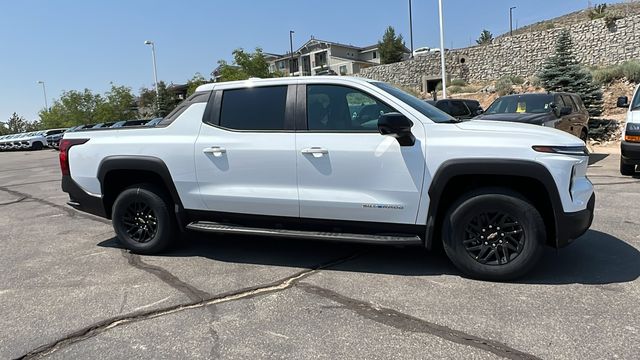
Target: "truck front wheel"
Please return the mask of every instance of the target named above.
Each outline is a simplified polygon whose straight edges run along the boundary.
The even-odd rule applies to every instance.
[[[537,209],[522,197],[505,189],[481,189],[469,193],[461,197],[450,209],[443,224],[443,241],[445,252],[457,268],[468,276],[482,280],[503,281],[517,278],[528,272],[539,260],[543,252],[546,234],[543,220]]]
[[[120,193],[113,204],[112,221],[115,232],[121,244],[133,252],[143,254],[156,254],[166,249],[176,236],[177,232],[176,220],[171,211],[172,203],[161,189],[153,185],[147,184],[142,184],[129,187]]]

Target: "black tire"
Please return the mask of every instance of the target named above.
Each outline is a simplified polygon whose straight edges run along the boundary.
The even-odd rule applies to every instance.
[[[32,150],[42,150],[44,146],[43,147],[43,143],[39,142],[34,142],[31,147]]]
[[[113,204],[112,221],[114,229],[121,244],[133,252],[141,254],[155,254],[161,252],[169,247],[177,235],[177,223],[172,210],[173,203],[163,190],[155,185],[147,184],[142,184],[129,187],[120,193]]]
[[[458,269],[470,277],[482,280],[503,281],[515,279],[524,275],[532,269],[542,256],[546,239],[546,233],[543,219],[535,207],[518,194],[502,188],[484,188],[465,194],[451,207],[443,223],[443,243],[446,254]]]
[[[628,176],[633,176],[635,173],[635,165],[631,164],[625,164],[621,158],[620,160],[620,171],[621,175]]]

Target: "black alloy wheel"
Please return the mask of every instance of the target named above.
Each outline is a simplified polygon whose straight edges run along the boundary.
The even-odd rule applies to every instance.
[[[467,225],[465,231],[465,239],[462,241],[467,252],[473,259],[482,264],[491,265],[501,265],[506,264],[514,260],[522,251],[524,247],[526,237],[523,228],[513,216],[503,212],[492,212],[488,213],[482,213],[472,218]]]

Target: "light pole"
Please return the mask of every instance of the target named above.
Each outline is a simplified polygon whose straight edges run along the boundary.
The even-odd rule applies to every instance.
[[[513,34],[513,18],[512,13],[513,15],[513,9],[516,9],[516,7],[510,7],[509,12],[510,30],[510,36],[514,35]]]
[[[295,31],[291,30],[289,31],[290,43],[290,52],[291,56],[289,69],[290,73],[290,76],[294,76],[293,73],[294,73],[293,68],[294,59],[293,48],[293,42],[292,38]]]
[[[156,95],[156,101],[159,101],[158,81],[157,74],[156,57],[155,48],[155,44],[153,41],[147,40],[143,43],[146,45],[151,45],[152,53],[153,68],[154,74],[155,87]]]
[[[48,111],[48,105],[46,92],[45,83],[44,81],[37,81],[37,84],[41,84],[42,86],[44,98],[45,107],[45,111]]]
[[[444,45],[444,34],[443,13],[442,0],[439,0],[439,10],[440,32],[440,51],[441,59],[442,81],[443,99],[447,99],[446,86],[446,75]]]
[[[413,35],[412,16],[412,0],[409,0],[409,16],[410,34],[410,38],[411,54],[411,58],[415,57],[414,56],[414,48]]]

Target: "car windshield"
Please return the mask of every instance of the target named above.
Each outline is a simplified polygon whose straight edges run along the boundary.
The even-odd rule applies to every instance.
[[[523,95],[512,95],[499,98],[494,101],[485,112],[485,114],[518,113],[546,113],[551,111],[553,102],[553,97],[548,94],[527,94]]]
[[[387,83],[379,82],[372,83],[379,88],[397,98],[413,108],[431,120],[437,123],[442,123],[459,122],[455,118],[422,100]]]
[[[640,108],[640,89],[638,90],[637,90],[634,97],[630,107],[632,109],[636,109]]]

